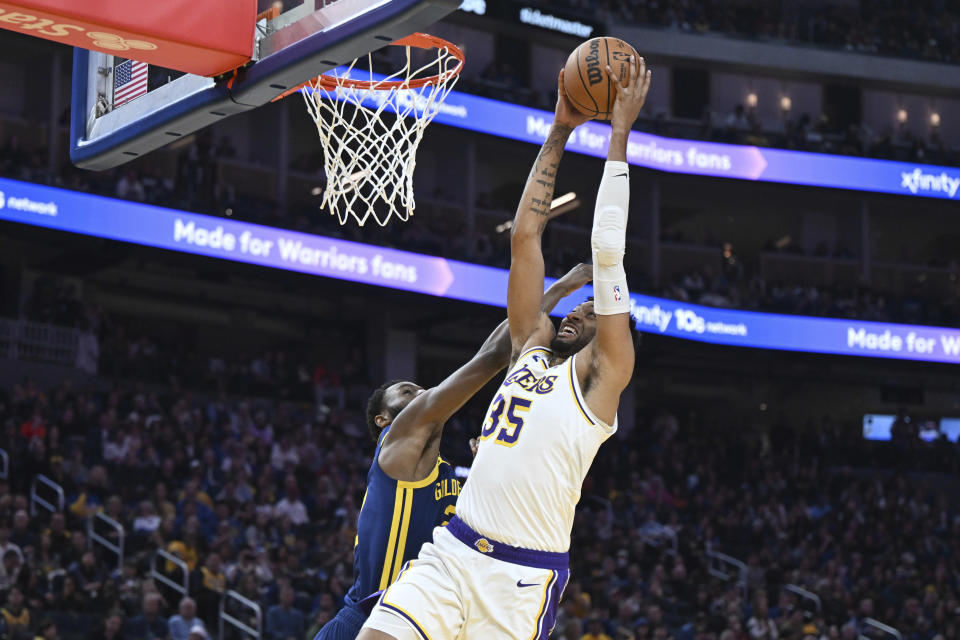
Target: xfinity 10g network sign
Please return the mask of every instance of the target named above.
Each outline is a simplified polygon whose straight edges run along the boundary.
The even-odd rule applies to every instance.
[[[506,303],[507,271],[432,256],[118,200],[0,178],[0,221],[9,221],[211,257],[503,307]],[[643,332],[721,345],[877,357],[960,364],[960,329],[759,313],[698,306],[634,293],[631,297],[631,312]],[[555,315],[564,315],[592,291],[588,288],[558,305]]]

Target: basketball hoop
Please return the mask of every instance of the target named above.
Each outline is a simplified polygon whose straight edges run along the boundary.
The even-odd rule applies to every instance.
[[[358,60],[354,60],[343,73],[321,76],[292,91],[301,90],[309,113],[315,121],[324,151],[324,167],[327,178],[321,204],[337,217],[342,226],[351,214],[362,227],[370,216],[382,227],[394,216],[406,222],[415,209],[413,181],[417,150],[426,127],[438,113],[445,99],[457,80],[464,63],[464,55],[458,47],[440,38],[421,33],[416,33],[390,44],[405,47],[406,63],[403,68],[380,80],[374,79],[371,54],[367,54],[369,71],[354,70]],[[411,58],[411,49],[436,50],[436,56],[421,66],[415,66]],[[366,80],[355,79],[358,72],[369,76]]]

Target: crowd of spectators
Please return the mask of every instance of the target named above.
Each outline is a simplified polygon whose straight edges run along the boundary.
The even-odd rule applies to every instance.
[[[216,636],[221,595],[229,588],[263,605],[265,638],[305,638],[309,629],[327,621],[351,579],[352,528],[359,500],[355,490],[365,481],[365,428],[359,412],[345,413],[333,401],[320,413],[309,403],[217,399],[200,401],[189,392],[146,391],[137,386],[101,390],[61,387],[46,393],[27,381],[0,395],[0,420],[10,461],[10,479],[0,484],[0,544],[3,548],[2,592],[3,638],[33,638],[50,621],[59,629],[51,637],[168,638],[183,640]],[[150,557],[160,547],[185,562],[190,580],[189,599],[149,575]],[[86,520],[98,512],[124,525],[126,534],[123,562],[99,545],[90,546]],[[33,516],[26,497],[31,478],[41,472],[65,489],[65,509],[52,514],[41,509]],[[184,578],[174,564],[160,561],[156,569],[175,583]],[[226,610],[251,623],[250,612],[231,599]],[[98,534],[111,537],[110,527],[101,527]]]
[[[960,63],[960,10],[955,4],[942,0],[858,0],[854,2],[773,2],[769,0],[706,1],[669,0],[629,2],[625,0],[561,0],[542,3],[553,8],[562,7],[592,20],[610,24],[629,24],[669,28],[698,33],[716,32],[740,37],[779,42],[806,43],[852,51],[931,60],[950,63]]]
[[[308,638],[334,614],[350,584],[356,519],[372,450],[358,402],[317,412],[313,403],[252,399],[141,383],[128,377],[122,383],[76,388],[66,384],[46,391],[28,380],[0,393],[0,421],[11,466],[8,480],[0,482],[0,630],[10,638],[158,639],[195,640],[218,636],[220,598],[230,589],[262,606],[264,638]],[[853,640],[859,633],[873,638],[866,617],[898,627],[906,640],[958,640],[960,636],[960,518],[955,491],[960,462],[956,443],[903,442],[870,446],[860,440],[857,425],[825,418],[817,425],[793,425],[782,417],[759,424],[731,415],[639,410],[635,427],[602,449],[586,481],[573,532],[572,576],[553,637],[568,640]],[[123,561],[100,545],[90,545],[85,521],[98,512],[121,523],[127,532]],[[191,588],[186,598],[150,574],[150,556],[160,547],[186,564]],[[52,513],[28,505],[29,482],[42,472],[65,489],[65,509]],[[473,409],[448,425],[445,456],[455,462],[470,462],[466,442],[480,414]],[[747,564],[742,583],[711,574],[707,550],[726,552]],[[783,590],[790,583],[819,595],[821,609]],[[183,577],[174,564],[160,561],[155,570],[175,583]],[[254,622],[249,611],[230,598],[225,610],[243,621]],[[934,478],[907,473],[919,468],[951,474]],[[109,539],[109,527],[95,530]],[[228,629],[223,639],[240,637]]]
[[[960,151],[947,145],[937,130],[932,130],[928,138],[916,135],[907,128],[889,126],[880,131],[875,130],[865,123],[844,125],[831,119],[827,113],[812,117],[808,114],[787,114],[774,123],[760,121],[753,110],[737,103],[727,114],[715,114],[705,107],[698,127],[668,123],[662,116],[641,122],[641,128],[669,137],[679,137],[783,149],[868,157],[907,162],[953,166],[960,162]]]
[[[544,7],[555,10],[560,7],[589,20],[612,24],[641,24],[701,33],[717,32],[778,42],[801,42],[855,51],[960,63],[960,8],[943,0],[865,0],[840,4],[771,2],[767,0],[709,1],[671,0],[632,2],[624,0],[562,0],[558,2],[539,0]],[[705,105],[698,125],[649,108],[641,112],[636,129],[668,137],[692,139],[951,166],[960,164],[960,151],[943,139],[937,129],[932,129],[929,136],[919,136],[905,128],[891,126],[876,130],[864,122],[850,124],[831,117],[830,113],[789,113],[773,122],[759,120],[753,110],[743,105],[732,105],[729,112],[716,111]],[[520,70],[510,63],[510,56],[501,57],[476,74],[466,74],[459,85],[461,89],[473,93],[552,111],[555,99],[553,91],[536,91]]]
[[[922,451],[912,442],[869,449],[859,439],[856,429],[829,419],[796,431],[778,419],[764,431],[736,419],[690,413],[682,418],[662,410],[629,436],[625,446],[602,448],[583,492],[588,495],[574,525],[574,574],[578,583],[569,590],[563,606],[573,625],[557,630],[567,640],[581,636],[580,620],[595,618],[596,633],[587,637],[705,639],[808,639],[877,637],[867,618],[883,621],[897,628],[905,638],[956,638],[960,630],[957,544],[960,540],[960,520],[952,487],[955,474],[939,486],[935,481],[850,466],[897,466],[894,460],[931,463],[933,457],[954,474],[958,468],[957,445],[941,442]],[[745,563],[743,590],[714,577],[706,550],[725,552]],[[820,598],[821,608],[784,590],[787,584],[809,590]]]

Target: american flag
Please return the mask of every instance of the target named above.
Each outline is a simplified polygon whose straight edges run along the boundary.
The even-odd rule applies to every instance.
[[[131,100],[147,93],[148,85],[148,64],[131,60],[127,60],[114,68],[114,95],[113,106],[117,107]]]

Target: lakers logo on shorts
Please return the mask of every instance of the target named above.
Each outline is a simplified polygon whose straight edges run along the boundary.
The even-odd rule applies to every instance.
[[[484,538],[479,538],[474,544],[477,549],[482,553],[488,554],[493,552],[494,546],[489,541]]]

